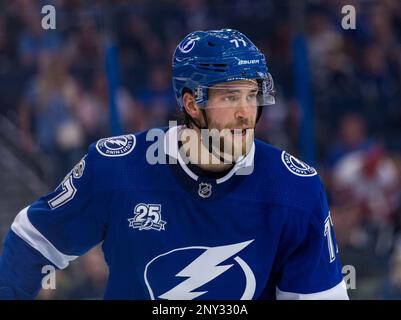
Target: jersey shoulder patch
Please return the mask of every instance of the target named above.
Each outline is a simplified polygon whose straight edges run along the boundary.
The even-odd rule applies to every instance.
[[[106,157],[121,157],[127,155],[132,152],[135,147],[136,143],[136,137],[132,133],[127,135],[123,135],[105,138],[99,140],[96,144],[96,148],[98,152],[102,155]]]
[[[287,169],[293,174],[302,177],[311,177],[317,175],[317,170],[300,160],[285,151],[282,151],[281,156],[281,160]]]

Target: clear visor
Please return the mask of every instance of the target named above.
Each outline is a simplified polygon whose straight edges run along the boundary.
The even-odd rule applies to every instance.
[[[195,92],[195,97],[196,101],[201,108],[216,109],[238,108],[241,107],[256,108],[260,106],[265,106],[275,104],[275,94],[273,81],[270,75],[266,79],[260,80],[248,79],[244,79],[221,83],[209,87],[207,86],[199,86]]]

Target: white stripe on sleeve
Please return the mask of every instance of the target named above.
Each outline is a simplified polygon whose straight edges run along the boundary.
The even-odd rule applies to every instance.
[[[59,268],[62,269],[66,268],[69,264],[69,262],[75,260],[79,256],[68,255],[64,254],[54,247],[53,244],[42,235],[39,230],[36,229],[29,220],[27,213],[28,213],[28,206],[18,213],[11,227],[11,228],[15,233],[32,247],[38,251],[46,258],[53,263]]]
[[[305,294],[290,292],[281,291],[277,286],[276,291],[276,296],[277,300],[349,300],[346,287],[344,280],[341,281],[341,282],[332,288],[324,291],[309,294]]]

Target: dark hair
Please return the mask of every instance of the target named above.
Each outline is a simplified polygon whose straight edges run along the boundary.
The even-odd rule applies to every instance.
[[[186,127],[191,127],[191,121],[185,109],[185,107],[183,107],[183,110],[177,110],[177,117],[178,124],[188,126]],[[193,94],[191,90],[187,88],[184,88],[183,91],[182,95],[183,97],[185,93],[188,93]]]
[[[188,124],[189,120],[188,117],[185,111],[186,110],[182,110],[178,107],[177,107],[174,114],[175,116],[174,115],[175,120],[177,120],[178,125],[183,125],[188,126],[189,122]]]

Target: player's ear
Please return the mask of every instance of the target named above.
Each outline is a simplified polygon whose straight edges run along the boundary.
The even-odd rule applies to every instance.
[[[191,117],[195,119],[197,118],[199,113],[199,109],[195,101],[194,95],[190,92],[185,92],[183,96],[183,102],[185,110]]]

